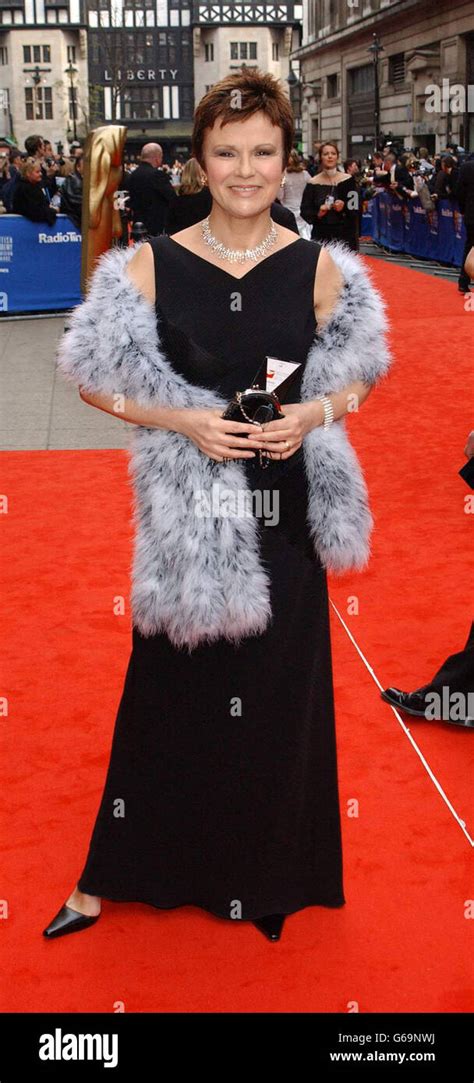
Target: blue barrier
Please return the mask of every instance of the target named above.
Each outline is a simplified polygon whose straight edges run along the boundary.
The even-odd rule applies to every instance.
[[[459,267],[461,265],[466,236],[463,218],[456,203],[446,200],[439,200],[434,211],[426,213],[417,197],[404,203],[384,191],[369,201],[367,212],[362,218],[362,235],[372,237],[376,242],[389,249]]]
[[[52,227],[45,223],[34,223],[20,215],[0,215],[0,313],[54,311],[70,309],[81,301],[80,285],[81,235],[67,216],[60,214]]]

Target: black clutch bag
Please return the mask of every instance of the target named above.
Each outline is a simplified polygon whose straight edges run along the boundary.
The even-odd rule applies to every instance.
[[[280,403],[275,392],[268,392],[259,388],[257,384],[243,392],[237,391],[221,417],[234,421],[245,422],[260,425],[286,416],[281,411]],[[258,455],[258,460],[262,468],[267,468],[269,464],[268,458],[259,448]],[[245,432],[244,436],[249,436]]]
[[[244,392],[236,392],[222,416],[226,419],[234,421],[259,425],[281,418],[285,416],[282,412],[279,400],[275,392],[267,392],[255,385]]]
[[[240,422],[260,425],[286,417],[281,408],[280,398],[274,390],[266,390],[267,380],[274,380],[278,375],[278,386],[280,395],[289,388],[297,372],[301,367],[300,363],[287,362],[280,359],[266,356],[257,374],[251,387],[243,391],[237,391],[221,416],[225,419]],[[261,467],[268,467],[269,461],[267,456],[259,450],[259,459]]]

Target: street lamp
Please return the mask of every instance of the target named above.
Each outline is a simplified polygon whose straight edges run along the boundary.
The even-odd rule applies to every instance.
[[[76,98],[75,93],[76,89],[74,85],[74,77],[77,73],[77,69],[73,65],[71,61],[69,61],[69,66],[65,69],[65,73],[69,76],[70,80],[71,102],[73,130],[73,138],[75,142],[77,139],[76,116]]]
[[[374,33],[372,43],[368,50],[372,55],[374,67],[374,127],[375,125],[374,140],[375,150],[379,150],[380,132],[380,110],[379,87],[379,83],[378,62],[380,54],[384,49],[379,40],[376,33]]]

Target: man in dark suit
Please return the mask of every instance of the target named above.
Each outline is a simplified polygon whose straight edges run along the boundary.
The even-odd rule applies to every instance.
[[[474,711],[472,705],[474,698],[474,620],[471,627],[464,649],[449,656],[436,672],[431,681],[412,692],[407,692],[394,686],[387,688],[380,693],[383,700],[409,714],[431,720],[437,720],[474,729]],[[468,436],[464,452],[469,463],[474,462],[474,429]],[[472,485],[471,479],[465,478],[467,484]]]
[[[455,190],[455,195],[464,218],[464,222],[466,233],[466,243],[463,255],[460,273],[458,281],[458,289],[464,293],[469,292],[471,275],[465,265],[470,250],[474,245],[474,160],[470,160],[462,165]]]
[[[140,166],[126,178],[123,186],[129,193],[130,197],[129,204],[134,222],[143,222],[149,236],[156,236],[163,232],[166,214],[169,205],[177,198],[167,173],[161,169],[163,154],[161,146],[155,143],[148,143],[141,149]]]

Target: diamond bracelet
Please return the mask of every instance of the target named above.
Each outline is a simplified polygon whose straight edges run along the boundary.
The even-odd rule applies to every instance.
[[[323,426],[324,430],[328,430],[331,424],[334,420],[334,411],[333,404],[331,400],[328,396],[324,395],[317,400],[323,402],[324,413],[324,417]]]

